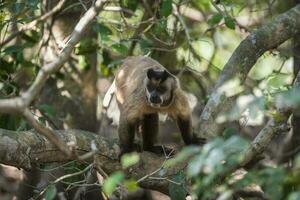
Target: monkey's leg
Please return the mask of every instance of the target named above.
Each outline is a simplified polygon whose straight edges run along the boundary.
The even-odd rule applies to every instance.
[[[177,119],[177,124],[182,136],[183,140],[186,145],[192,144],[193,142],[193,135],[192,128],[191,117],[186,117],[178,116]]]
[[[118,131],[120,143],[121,153],[122,156],[125,152],[126,153],[130,152],[134,150],[134,138],[136,123],[129,123],[124,115],[123,118],[121,113],[120,119]]]
[[[150,114],[144,115],[143,121],[142,124],[143,145],[143,149],[147,151],[152,151],[154,146],[153,145],[157,136],[158,132],[159,121],[157,112],[154,114]]]
[[[156,154],[162,154],[171,155],[171,154],[173,151],[174,150],[166,147],[164,148],[160,145],[154,145],[155,139],[157,138],[159,123],[159,118],[157,112],[156,114],[152,114],[144,115],[143,123],[142,124],[143,144],[143,150],[152,152]]]

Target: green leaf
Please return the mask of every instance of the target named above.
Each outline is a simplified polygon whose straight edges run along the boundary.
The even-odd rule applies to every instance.
[[[81,40],[79,44],[79,46],[78,44],[75,50],[75,54],[80,55],[85,55],[97,52],[98,46],[97,41],[94,39],[88,38],[84,38],[86,39]]]
[[[40,111],[44,112],[51,117],[53,117],[55,115],[55,111],[53,107],[53,106],[47,104],[43,104],[38,106],[37,106],[39,110],[42,110]]]
[[[22,52],[24,48],[25,47],[23,47],[19,45],[13,45],[11,46],[7,46],[9,47],[5,48],[3,52],[4,52],[4,55],[15,53]]]
[[[110,47],[119,53],[123,54],[127,54],[128,52],[128,47],[121,43],[116,43],[118,44],[114,44]]]
[[[153,32],[157,35],[162,35],[162,33],[165,33],[167,28],[167,21],[165,18],[161,20],[157,23],[156,22],[153,30]]]
[[[300,155],[299,153],[295,159],[294,163],[294,167],[300,169]]]
[[[290,75],[286,74],[273,74],[268,78],[267,83],[268,87],[279,88],[282,86],[289,84],[289,81]]]
[[[235,29],[235,22],[233,18],[227,16],[227,17],[224,18],[225,21],[225,25],[229,28],[231,29]]]
[[[185,179],[185,177],[183,171],[179,171],[175,176],[173,176],[171,180],[174,182],[170,182],[169,187],[169,193],[172,200],[185,200],[185,199],[187,193],[185,189],[186,184]]]
[[[55,198],[57,191],[56,187],[54,186],[56,185],[50,185],[47,189],[45,193],[45,199],[48,200],[53,200]]]
[[[205,157],[201,155],[197,155],[199,156],[195,156],[188,164],[188,167],[187,172],[190,177],[194,177],[198,175],[201,171],[204,165],[205,159]]]
[[[103,192],[109,196],[113,195],[112,194],[115,190],[118,184],[119,184],[123,181],[125,177],[124,173],[120,172],[115,172],[105,180],[103,186]]]
[[[225,139],[227,139],[235,135],[237,135],[237,130],[234,128],[230,127],[228,128],[227,128],[224,130],[222,135],[223,135]]]
[[[21,12],[25,7],[25,3],[20,3],[14,2],[16,3],[11,4],[11,8],[10,8],[12,12],[12,13],[17,14]]]
[[[296,110],[300,110],[300,87],[295,87],[291,89],[276,96],[276,104],[278,108],[292,108]]]
[[[219,13],[214,15],[208,20],[208,24],[212,26],[217,24],[223,19],[223,15]]]
[[[139,156],[136,152],[132,152],[134,153],[129,153],[122,156],[121,159],[121,164],[123,168],[127,168],[139,162],[140,157]]]
[[[95,24],[93,27],[93,29],[95,32],[100,34],[101,40],[105,42],[105,41],[109,41],[110,38],[108,37],[113,34],[112,33],[112,32],[110,28],[103,24]]]
[[[135,180],[131,179],[130,180],[126,180],[124,183],[124,185],[127,189],[129,192],[135,192],[138,188],[137,182]]]
[[[27,7],[28,7],[34,10],[39,8],[38,5],[40,1],[38,0],[27,0]]]
[[[172,0],[163,0],[161,9],[160,14],[161,12],[161,16],[168,17],[172,12]]]
[[[121,2],[120,2],[122,6],[123,7],[127,8],[133,11],[135,11],[138,5],[138,0],[121,0]]]
[[[299,200],[300,198],[300,192],[295,192],[291,193],[288,197],[288,200]]]

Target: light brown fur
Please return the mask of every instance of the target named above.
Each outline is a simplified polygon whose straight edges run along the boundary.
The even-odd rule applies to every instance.
[[[132,146],[134,138],[134,132],[138,123],[144,120],[143,125],[143,135],[144,149],[151,150],[153,145],[154,139],[158,131],[158,113],[166,113],[175,120],[176,120],[184,140],[186,144],[190,144],[192,141],[192,135],[191,112],[187,98],[185,94],[180,87],[178,79],[174,76],[170,74],[171,78],[165,80],[165,83],[174,86],[172,90],[173,97],[168,106],[162,107],[152,107],[149,103],[146,94],[145,80],[147,79],[147,72],[150,68],[157,70],[167,70],[160,64],[151,58],[139,56],[140,57],[130,57],[126,59],[118,71],[115,78],[115,93],[120,111],[119,134],[122,154],[132,150]],[[166,81],[174,81],[169,83]]]
[[[156,108],[150,107],[147,102],[145,95],[145,88],[141,88],[146,77],[146,71],[151,68],[159,68],[166,69],[160,64],[151,58],[139,56],[140,57],[130,57],[126,59],[121,67],[118,71],[116,77],[116,90],[115,92],[119,106],[124,112],[128,113],[128,120],[133,121],[141,118],[145,114],[158,113],[156,112],[167,113],[170,117],[175,118],[178,114],[184,117],[188,117],[191,113],[186,95],[181,89],[179,85],[174,92],[174,101],[171,105],[166,108]]]

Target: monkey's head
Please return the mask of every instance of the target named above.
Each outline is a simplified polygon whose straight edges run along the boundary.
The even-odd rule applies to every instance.
[[[151,107],[157,108],[166,107],[170,105],[172,103],[173,99],[173,93],[177,86],[177,81],[175,77],[167,71],[163,69],[157,69],[150,68],[147,72],[147,77],[145,80],[145,84],[147,100]]]

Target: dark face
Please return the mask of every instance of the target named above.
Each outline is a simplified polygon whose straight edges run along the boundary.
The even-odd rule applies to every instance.
[[[147,72],[147,78],[145,81],[146,87],[146,91],[147,99],[151,107],[155,107],[156,108],[168,106],[172,101],[173,95],[173,91],[176,85],[176,81],[174,77],[168,72],[166,70],[154,69],[149,69]]]

